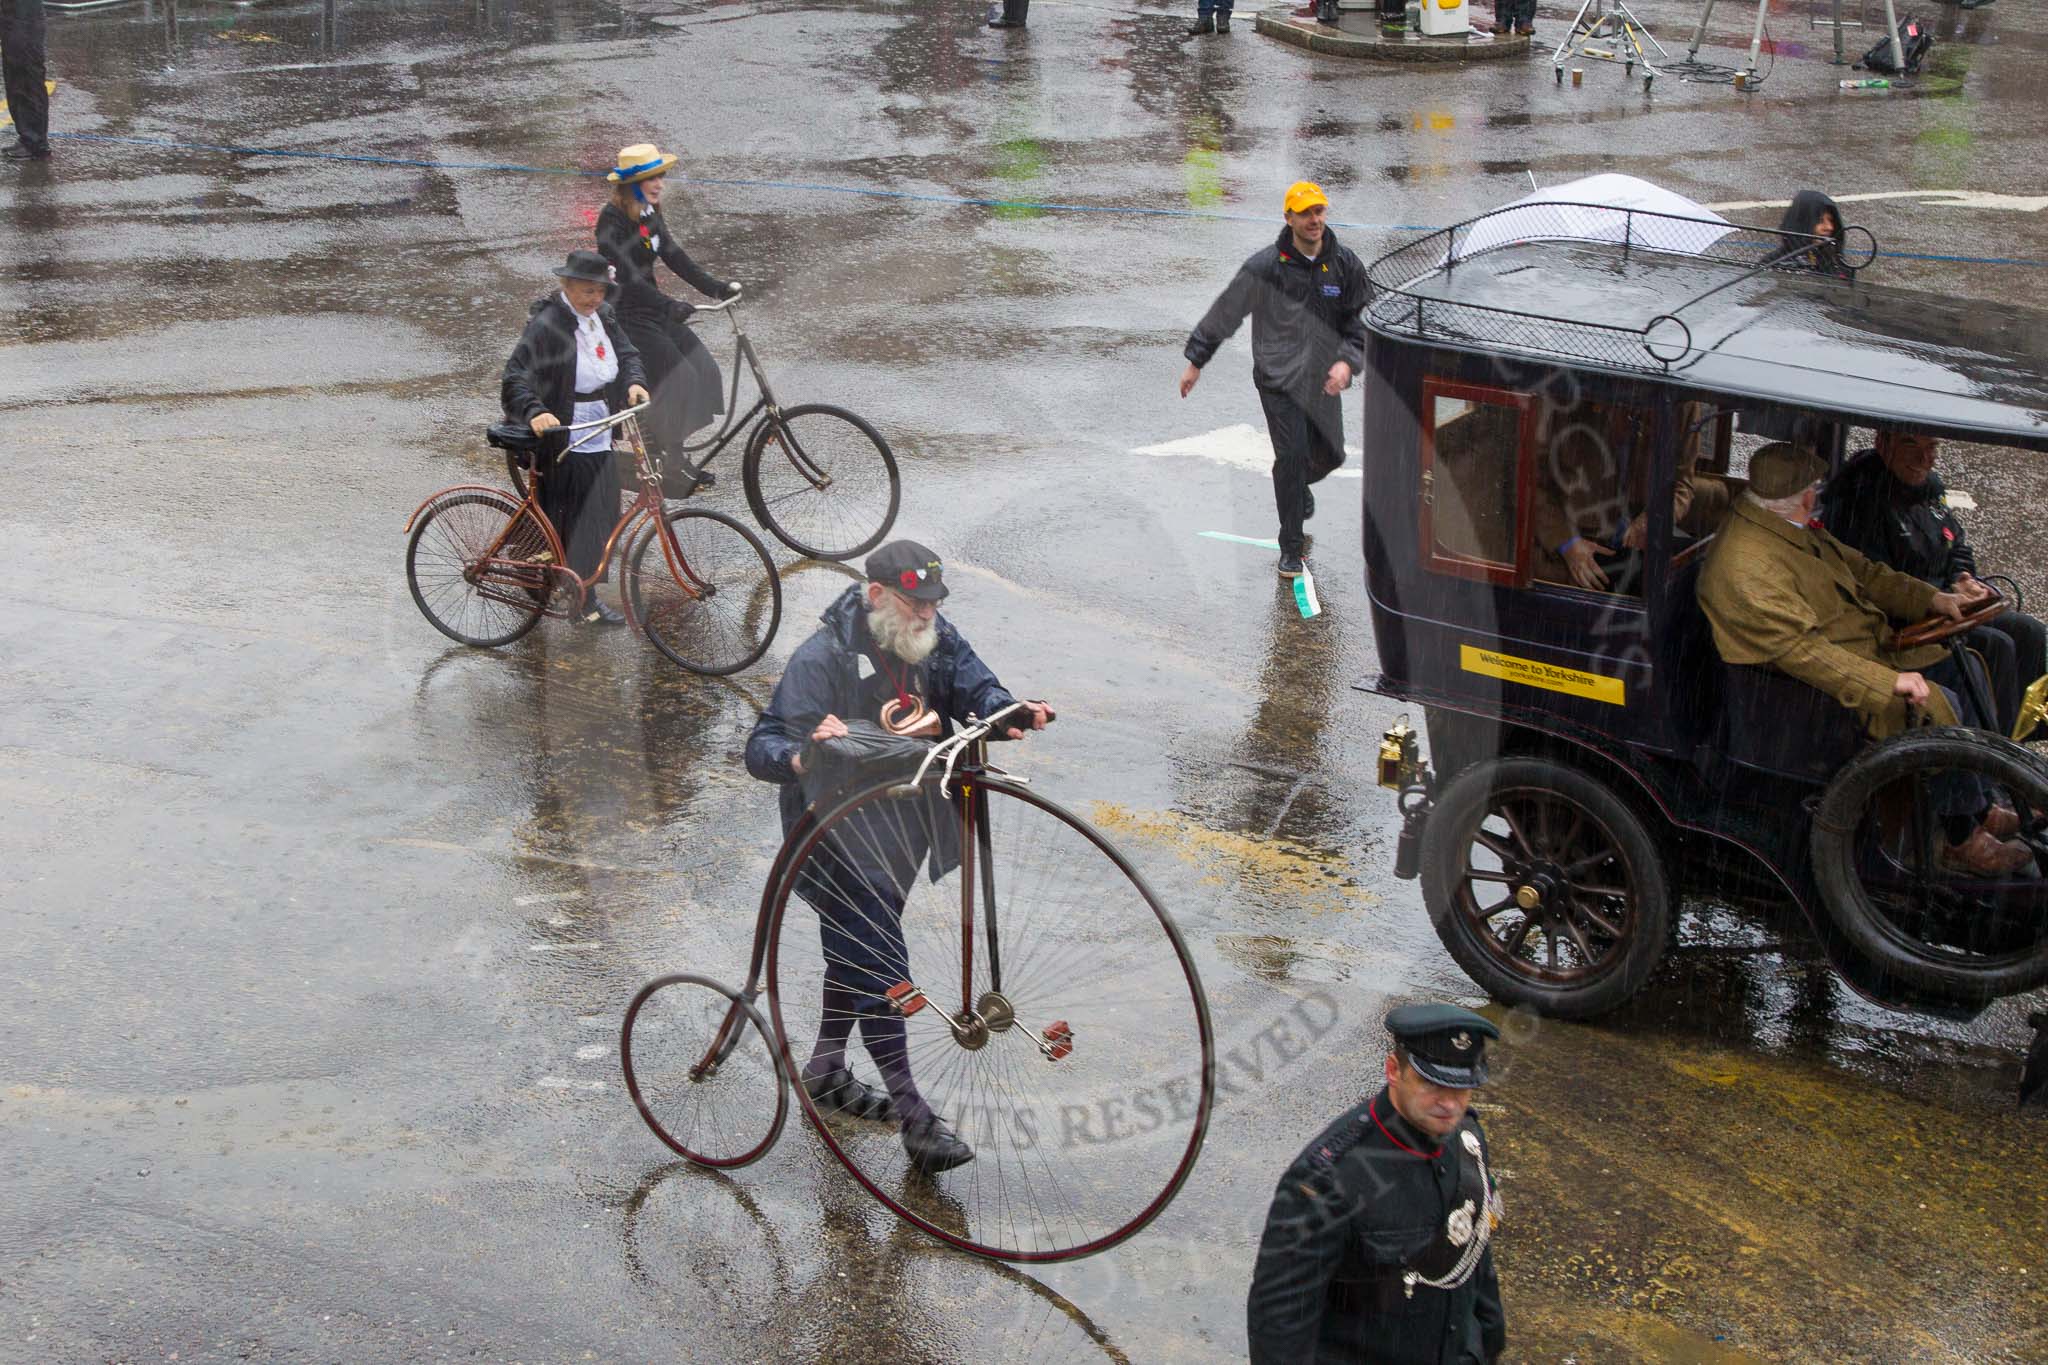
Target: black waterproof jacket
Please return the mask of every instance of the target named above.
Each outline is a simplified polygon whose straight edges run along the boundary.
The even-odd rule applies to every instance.
[[[875,721],[885,703],[896,699],[897,683],[941,717],[942,734],[950,734],[971,715],[985,717],[1015,700],[944,615],[936,617],[937,645],[925,662],[911,667],[879,651],[866,624],[865,587],[852,586],[821,614],[821,627],[793,653],[769,703],[750,733],[745,752],[747,770],[757,779],[780,784],[779,807],[785,837],[812,802],[827,803],[833,794],[807,790],[791,766],[824,716]],[[906,888],[927,852],[931,853],[931,876],[936,879],[958,864],[957,826],[934,807],[920,821],[895,812],[879,814],[875,827],[841,841],[842,856],[874,887]]]
[[[1795,263],[1818,273],[1846,280],[1854,280],[1855,271],[1842,263],[1841,250],[1846,228],[1841,211],[1832,199],[1820,191],[1804,190],[1797,193],[1780,222],[1778,231],[1814,235],[1823,213],[1833,216],[1834,228],[1831,238],[1801,254]]]
[[[1822,526],[1837,539],[1875,561],[1948,590],[1962,573],[1977,574],[1977,562],[1960,519],[1945,505],[1945,488],[1937,474],[1931,473],[1919,487],[1906,485],[1890,473],[1873,448],[1856,454],[1824,487],[1817,510]]]
[[[1404,1293],[1403,1269],[1442,1234],[1461,1186],[1457,1138],[1438,1145],[1405,1124],[1384,1090],[1338,1118],[1310,1142],[1279,1182],[1260,1244],[1248,1298],[1247,1319],[1250,1365],[1488,1365],[1506,1348],[1505,1320],[1490,1246],[1465,1284],[1446,1290],[1419,1284]],[[1483,1130],[1470,1115],[1462,1127],[1478,1135],[1485,1152]]]
[[[665,295],[655,280],[655,265],[657,258],[690,285],[713,300],[725,298],[732,286],[697,266],[667,228],[659,209],[643,217],[631,217],[609,202],[599,214],[595,230],[596,247],[612,266],[615,279],[609,299],[622,318],[634,321],[679,321],[696,311],[688,302]]]
[[[536,300],[529,310],[529,320],[503,371],[500,400],[507,420],[524,424],[545,410],[566,425],[573,421],[576,361],[574,313],[558,293]],[[639,352],[608,304],[599,305],[598,317],[617,354],[620,370],[605,399],[614,413],[625,407],[628,387],[647,383]],[[556,454],[567,445],[567,438],[551,432],[543,453]]]
[[[1249,257],[1193,330],[1184,349],[1185,357],[1199,368],[1206,364],[1249,314],[1251,318],[1255,385],[1307,403],[1320,393],[1329,368],[1341,358],[1356,375],[1364,366],[1365,329],[1361,314],[1367,300],[1365,268],[1357,256],[1338,242],[1335,232],[1326,228],[1320,255],[1313,263],[1302,257],[1293,243],[1291,230],[1283,227],[1275,243]]]

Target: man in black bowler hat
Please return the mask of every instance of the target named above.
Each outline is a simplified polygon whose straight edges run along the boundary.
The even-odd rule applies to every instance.
[[[779,784],[779,807],[785,838],[812,804],[830,801],[817,746],[849,736],[848,720],[919,738],[939,739],[972,716],[988,717],[1015,700],[937,607],[950,594],[938,554],[911,540],[896,540],[877,549],[866,561],[866,585],[850,587],[821,615],[821,628],[796,649],[746,745],[747,770],[758,779]],[[907,892],[929,864],[933,881],[958,866],[959,850],[933,847],[932,831],[950,828],[948,819],[910,817],[897,810],[855,815],[805,861],[815,874],[798,881],[797,894],[818,913],[825,968],[819,1035],[798,1079],[828,1115],[896,1122],[913,1168],[932,1175],[973,1160],[973,1150],[926,1101],[912,1077],[905,1020],[886,992],[913,978],[900,923]],[[853,1076],[846,1054],[855,1027],[886,1088],[878,1090]],[[1053,715],[1044,702],[1033,701],[1011,717],[1008,739],[1044,727]]]
[[[12,161],[43,160],[49,158],[48,131],[49,98],[45,67],[45,21],[44,0],[0,0],[0,78],[4,78],[5,99],[17,134],[15,141],[0,149],[0,157]]]
[[[1359,1362],[1381,1365],[1486,1365],[1505,1350],[1505,1321],[1489,1242],[1501,1210],[1482,1129],[1469,1109],[1472,1091],[1487,1081],[1486,1045],[1499,1030],[1478,1013],[1447,1005],[1416,1005],[1393,1010],[1385,1021],[1392,1043],[1379,1093],[1340,1116],[1309,1143],[1279,1181],[1263,1235],[1248,1299],[1247,1318],[1252,1365]]]

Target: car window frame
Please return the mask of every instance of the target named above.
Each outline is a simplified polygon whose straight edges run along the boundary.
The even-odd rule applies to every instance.
[[[1530,581],[1534,476],[1538,395],[1432,375],[1424,376],[1421,396],[1418,507],[1421,562],[1427,572],[1507,586],[1526,586]],[[1512,563],[1439,552],[1434,527],[1436,442],[1436,401],[1439,397],[1514,409],[1518,415],[1518,444],[1514,464],[1516,482]]]

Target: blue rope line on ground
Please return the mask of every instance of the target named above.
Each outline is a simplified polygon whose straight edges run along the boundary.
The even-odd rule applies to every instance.
[[[997,199],[804,182],[751,179],[686,177],[689,183],[715,187],[775,189],[973,207],[1023,209],[1051,212],[1111,214],[1270,224],[1270,215],[1226,213],[1205,210],[1118,206]],[[111,144],[148,146],[177,150],[384,165],[441,170],[478,170],[602,179],[608,172],[532,166],[514,163],[458,162],[221,144],[190,143],[164,139],[56,132],[51,138]],[[2026,258],[1994,257],[1879,250],[1879,258],[1954,263],[2048,268],[2048,261]],[[1330,225],[1348,230],[1424,233],[1442,231],[1442,226],[1332,221]]]

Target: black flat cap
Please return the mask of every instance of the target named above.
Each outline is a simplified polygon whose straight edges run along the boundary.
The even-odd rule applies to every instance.
[[[554,268],[552,273],[559,278],[598,283],[611,283],[610,265],[601,254],[592,250],[578,250],[570,252],[564,265]]]
[[[1450,1005],[1430,1004],[1399,1007],[1386,1016],[1385,1025],[1394,1039],[1406,1049],[1413,1069],[1424,1078],[1440,1086],[1467,1089],[1482,1085],[1487,1081],[1486,1042],[1499,1037],[1499,1030],[1491,1021],[1469,1010]]]
[[[913,541],[902,539],[885,544],[870,555],[865,566],[868,579],[892,588],[915,600],[936,602],[948,596],[949,590],[943,581],[943,567],[939,556],[928,548]]]

